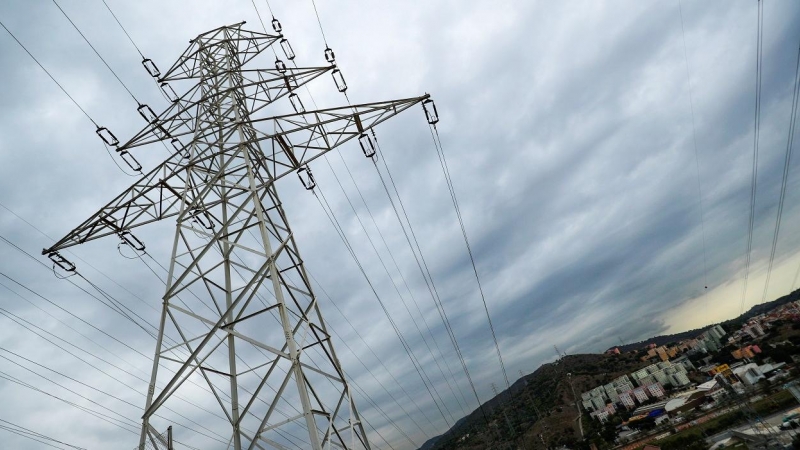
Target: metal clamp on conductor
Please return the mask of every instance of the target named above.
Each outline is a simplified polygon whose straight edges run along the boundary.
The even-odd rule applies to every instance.
[[[141,164],[126,150],[119,151],[118,149],[118,153],[121,159],[127,164],[129,168],[136,172],[141,172],[142,168]]]
[[[145,252],[145,244],[135,236],[128,230],[124,230],[117,233],[121,240],[120,244],[128,245],[130,247],[139,252]]]
[[[203,227],[208,230],[212,230],[216,227],[209,213],[204,209],[198,207],[190,213],[190,217],[196,222]]]
[[[72,273],[76,273],[76,266],[71,262],[62,256],[59,252],[55,251],[50,252],[49,253],[47,249],[43,250],[43,254],[47,254],[48,258],[54,263],[54,267],[57,266],[66,272]]]
[[[142,59],[142,64],[150,76],[157,79],[161,74],[158,68],[152,60],[148,58]]]
[[[430,125],[434,125],[439,122],[439,118],[438,113],[434,102],[430,99],[425,99],[422,103],[423,108],[428,122]]]
[[[297,170],[297,174],[301,182],[306,190],[313,190],[316,186],[314,178],[310,168],[306,165]]]

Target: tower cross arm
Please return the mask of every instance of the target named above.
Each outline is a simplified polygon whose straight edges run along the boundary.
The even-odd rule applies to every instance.
[[[251,120],[254,132],[251,142],[257,144],[261,150],[262,161],[276,180],[303,167],[330,151],[354,138],[369,139],[368,132],[379,124],[408,109],[427,100],[431,96],[426,95],[398,100],[361,104],[352,106],[323,109],[300,114],[294,114],[255,120]],[[265,129],[277,130],[272,133],[262,131]],[[362,146],[367,144],[360,142]]]
[[[206,178],[207,185],[197,181],[198,177],[190,174],[203,173],[219,177],[225,174],[213,174],[213,160],[236,151],[243,145],[250,149],[260,165],[261,189],[265,189],[279,179],[298,170],[314,160],[354,138],[365,136],[375,126],[429,98],[428,94],[418,97],[325,109],[261,119],[247,119],[241,122],[232,122],[225,126],[226,134],[241,128],[246,139],[240,142],[229,142],[221,148],[196,149],[195,155],[186,160],[183,150],[176,152],[142,177],[76,228],[71,231],[49,248],[43,250],[44,255],[110,235],[121,235],[137,227],[172,217],[190,215],[198,218],[198,224],[204,223],[203,212],[217,206],[204,195],[214,179]],[[195,136],[193,142],[204,138],[203,133]],[[260,129],[277,130],[269,134]],[[214,226],[206,221],[205,226]]]

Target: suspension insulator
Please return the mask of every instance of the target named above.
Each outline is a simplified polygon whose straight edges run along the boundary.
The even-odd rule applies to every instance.
[[[332,71],[332,77],[334,81],[338,91],[344,93],[347,89],[347,85],[340,70],[337,68]]]
[[[127,245],[137,251],[141,252],[145,252],[145,244],[135,236],[128,230],[123,230],[118,233],[120,238],[125,245]]]
[[[284,75],[284,79],[286,87],[289,91],[293,91],[299,87],[296,76],[292,75]]]
[[[438,112],[434,103],[432,99],[426,99],[422,104],[428,123],[432,125],[436,124],[439,120]]]
[[[376,152],[376,147],[373,139],[367,133],[363,133],[359,136],[358,140],[361,147],[362,151],[367,158],[371,158],[375,156]]]
[[[76,266],[57,252],[50,252],[47,256],[54,264],[63,270],[67,272],[76,272]]]
[[[162,91],[169,100],[170,101],[174,103],[178,101],[179,99],[178,95],[177,94],[168,82],[164,82],[160,84],[160,87]]]
[[[313,190],[316,186],[314,178],[310,168],[306,164],[306,166],[300,168],[297,172],[299,178],[301,182],[306,190]]]
[[[147,71],[149,75],[153,77],[154,78],[158,78],[161,74],[158,68],[155,64],[151,59],[146,58],[142,60],[142,64]]]
[[[152,124],[156,122],[158,118],[154,111],[146,104],[140,104],[137,110],[142,117],[149,123]]]
[[[295,58],[295,54],[289,42],[286,38],[282,38],[280,42],[280,45],[284,53],[286,58],[291,61]]]
[[[109,130],[105,127],[97,127],[96,133],[104,142],[107,146],[118,146],[119,142],[115,135]]]
[[[292,93],[289,97],[290,102],[292,105],[296,113],[301,114],[305,113],[305,109],[300,98],[296,93]]]
[[[208,230],[213,230],[215,226],[210,215],[206,210],[198,208],[191,213],[191,216],[193,220],[204,228]]]
[[[172,138],[170,142],[173,147],[176,151],[181,153],[181,157],[185,159],[191,159],[191,154],[188,148],[185,148],[182,143],[178,138]]]
[[[335,55],[332,49],[328,47],[324,50],[324,54],[326,61],[330,64],[334,64],[335,62]]]
[[[287,69],[286,65],[282,60],[278,59],[276,59],[275,66],[277,71],[282,74],[286,73]]]
[[[138,172],[142,171],[142,167],[139,163],[128,151],[123,150],[118,152],[121,158],[133,171]]]
[[[272,26],[273,30],[277,33],[281,33],[282,29],[282,26],[278,19],[277,19],[273,17],[272,24]]]

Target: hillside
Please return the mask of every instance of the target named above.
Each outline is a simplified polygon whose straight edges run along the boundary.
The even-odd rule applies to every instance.
[[[519,448],[544,448],[545,442],[547,446],[573,445],[582,439],[577,422],[578,414],[576,399],[581,393],[608,382],[621,375],[637,370],[650,364],[639,359],[633,350],[638,350],[651,343],[661,345],[695,337],[712,326],[702,328],[670,335],[657,336],[640,342],[619,347],[623,353],[619,355],[593,354],[568,355],[553,363],[542,365],[534,372],[514,382],[510,388],[483,404],[480,408],[459,421],[447,432],[426,442],[419,450],[515,450]],[[719,324],[729,330],[738,328],[744,321],[789,302],[800,299],[800,289],[775,300],[754,306],[744,314]]]
[[[543,365],[534,372],[518,380],[507,390],[483,404],[481,409],[474,411],[444,434],[425,443],[419,450],[445,450],[449,449],[482,450],[489,448],[496,450],[515,449],[524,444],[544,439],[551,445],[571,444],[581,440],[576,420],[578,416],[575,401],[580,393],[611,380],[625,373],[644,367],[647,363],[641,362],[632,355],[612,355],[584,354],[580,355],[568,355],[556,362]]]

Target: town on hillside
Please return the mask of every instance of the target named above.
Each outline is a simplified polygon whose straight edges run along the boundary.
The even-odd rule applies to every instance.
[[[657,336],[639,343],[610,348],[603,354],[560,354],[555,362],[542,365],[453,426],[448,432],[425,443],[422,450],[608,450],[689,450],[800,448],[800,295],[799,291],[768,303],[757,306],[738,318],[675,336]]]
[[[630,450],[648,447],[652,449],[705,448],[785,448],[800,437],[800,430],[794,431],[800,424],[800,391],[794,386],[800,358],[800,301],[792,301],[738,323],[729,324],[727,330],[721,325],[714,325],[695,337],[666,345],[649,344],[635,352],[640,361],[652,363],[644,368],[619,376],[609,383],[597,386],[580,394],[581,406],[590,419],[588,429],[597,431],[597,437],[585,436],[589,448],[619,448]],[[610,355],[620,355],[620,348],[614,347],[605,352]]]

